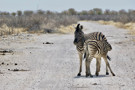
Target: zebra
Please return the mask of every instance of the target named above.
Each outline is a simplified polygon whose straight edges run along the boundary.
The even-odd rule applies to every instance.
[[[99,74],[101,61],[101,57],[103,57],[104,60],[108,68],[109,68],[112,75],[115,76],[115,75],[111,69],[109,62],[107,60],[107,55],[108,51],[111,51],[112,49],[111,45],[105,40],[100,41],[96,40],[88,40],[85,42],[85,46],[86,60],[86,77],[90,75],[90,77],[93,77],[90,71],[90,64],[93,58],[96,58],[97,60],[96,68],[97,66],[96,70],[96,74],[98,77]],[[108,73],[108,69],[106,68],[107,73]]]
[[[104,37],[106,36],[101,33],[103,32],[95,32],[87,34],[84,34],[83,30],[82,32],[83,26],[79,24],[78,24],[74,33],[74,37],[75,37],[73,42],[74,44],[75,46],[76,44],[76,49],[77,49],[80,61],[80,65],[79,72],[77,75],[77,76],[81,76],[82,68],[82,59],[84,52],[84,45],[85,41],[90,39],[91,40],[97,40],[102,41],[103,40],[107,41],[106,37]],[[107,74],[109,74],[108,72]],[[109,59],[109,56],[108,57]]]

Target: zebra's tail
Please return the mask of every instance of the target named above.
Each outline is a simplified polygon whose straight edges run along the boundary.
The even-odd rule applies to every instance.
[[[87,58],[86,57],[86,53],[85,51],[83,59]]]
[[[107,54],[107,59],[111,61],[111,59]]]

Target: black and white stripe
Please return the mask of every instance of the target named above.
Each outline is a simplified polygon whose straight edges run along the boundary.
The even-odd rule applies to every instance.
[[[75,34],[74,42],[73,42],[76,46],[76,48],[78,52],[80,60],[80,67],[78,75],[79,77],[81,75],[82,67],[82,57],[85,51],[84,48],[85,48],[84,45],[85,41],[89,40],[93,40],[102,41],[102,40],[107,41],[106,37],[104,37],[106,36],[101,33],[103,32],[95,32],[87,34],[84,34],[83,30],[82,32],[83,26],[79,24],[78,24],[75,31],[74,36]]]
[[[95,57],[95,55],[101,57],[103,55],[109,53],[107,52],[112,50],[112,46],[105,40],[100,41],[94,40],[88,40],[85,42],[86,44],[85,43],[86,47],[86,52],[91,52],[89,54],[91,55],[89,56]],[[89,50],[90,51],[88,51],[88,50]]]
[[[76,30],[74,34],[75,34],[74,44],[75,44],[78,52],[82,53],[84,50],[84,42],[88,40],[95,40],[102,41],[103,40],[107,41],[106,36],[105,38],[105,34],[104,36],[102,32],[95,32],[87,34],[84,34],[84,32],[82,30],[83,27],[82,26],[81,27],[79,23],[76,28]]]
[[[90,64],[93,58],[96,58],[98,60],[96,61],[100,63],[98,64],[97,65],[96,75],[98,76],[98,74],[100,70],[101,57],[103,57],[105,61],[107,66],[106,69],[107,69],[106,72],[108,74],[109,74],[108,71],[107,67],[109,68],[113,76],[115,76],[115,75],[111,69],[111,68],[108,61],[107,60],[108,57],[111,58],[108,56],[107,55],[108,51],[111,51],[112,50],[112,46],[105,40],[100,41],[96,40],[87,40],[85,43],[85,48],[86,46],[85,50],[86,56],[86,63],[87,61],[86,68],[86,76],[90,76],[88,75],[92,76],[89,67],[90,69]]]

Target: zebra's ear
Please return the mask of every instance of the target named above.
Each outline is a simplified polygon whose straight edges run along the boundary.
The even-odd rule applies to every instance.
[[[80,29],[83,29],[83,26],[81,24]]]
[[[78,24],[76,28],[76,32],[78,32],[80,29],[80,24]]]
[[[76,28],[77,29],[79,29],[80,24],[78,24]]]

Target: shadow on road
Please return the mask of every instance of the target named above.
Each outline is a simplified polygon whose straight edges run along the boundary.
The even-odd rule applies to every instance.
[[[93,75],[93,77],[89,77],[91,76],[87,77],[84,75],[80,76],[76,76],[73,78],[100,78],[107,77],[111,77],[107,75],[98,75],[100,76]]]

